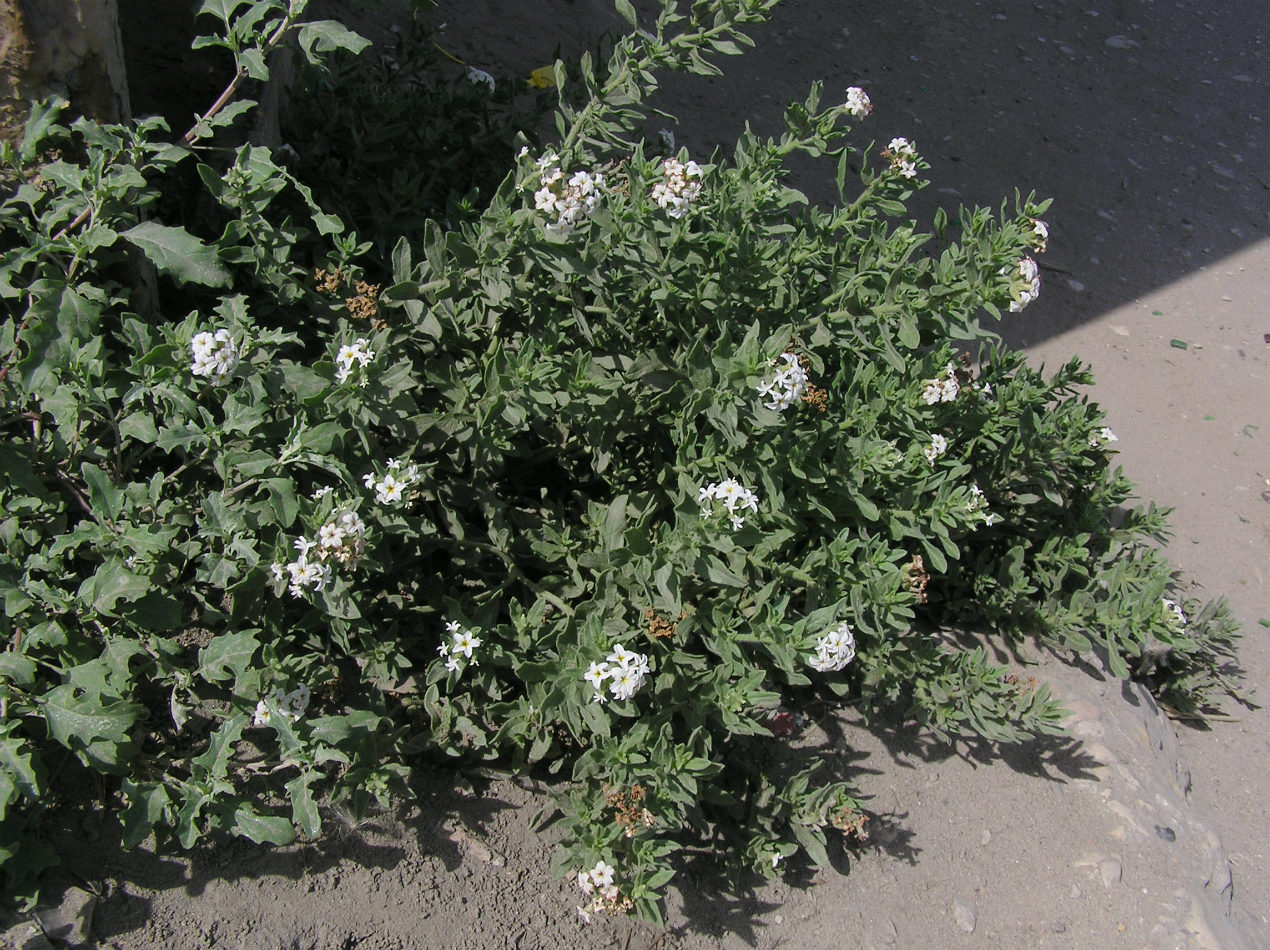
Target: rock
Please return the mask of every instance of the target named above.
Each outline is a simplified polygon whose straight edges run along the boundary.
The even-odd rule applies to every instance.
[[[953,916],[958,926],[967,933],[974,932],[977,920],[977,909],[975,901],[960,897],[956,897],[953,902]]]
[[[1109,888],[1122,880],[1123,872],[1122,863],[1119,857],[1112,856],[1099,861],[1098,866],[1099,873],[1105,886]]]
[[[0,933],[0,946],[6,950],[52,950],[52,946],[37,922],[28,921],[13,926]]]
[[[86,944],[92,941],[91,932],[93,915],[97,901],[96,896],[78,887],[69,887],[64,893],[61,903],[55,908],[37,910],[34,915],[48,937],[73,947]]]

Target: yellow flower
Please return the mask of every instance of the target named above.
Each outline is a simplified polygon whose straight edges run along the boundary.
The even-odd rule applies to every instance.
[[[532,71],[527,83],[536,88],[543,89],[557,86],[554,69],[554,65],[549,65],[538,68]]]

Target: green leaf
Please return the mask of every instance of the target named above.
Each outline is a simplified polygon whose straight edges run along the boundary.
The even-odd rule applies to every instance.
[[[257,631],[249,630],[236,633],[221,634],[216,636],[203,648],[199,651],[199,675],[209,683],[214,683],[226,680],[236,680],[249,668],[260,644],[255,635]]]
[[[145,708],[119,699],[97,699],[76,695],[77,687],[68,683],[58,687],[46,695],[41,705],[51,738],[72,750],[89,766],[107,772],[120,772],[135,751],[135,746],[127,734]]]
[[[321,59],[316,53],[326,53],[341,49],[357,54],[370,45],[370,41],[333,20],[321,20],[307,23],[299,28],[297,40],[309,64],[317,64]]]
[[[617,11],[627,22],[632,28],[638,28],[638,16],[630,0],[615,0],[615,6]]]
[[[321,832],[321,822],[318,810],[309,785],[318,777],[314,772],[303,772],[285,785],[292,802],[292,821],[310,838],[316,837]]]
[[[124,850],[132,850],[153,832],[154,827],[163,820],[165,810],[171,806],[171,797],[163,784],[146,782],[137,784],[126,778],[121,785],[129,804],[120,815],[123,831],[121,843]]]
[[[8,805],[12,803],[19,792],[24,798],[37,799],[43,792],[43,768],[40,759],[33,757],[24,739],[9,735],[0,740],[0,778],[6,787],[0,794],[0,822],[6,817]]]
[[[88,487],[89,498],[95,513],[112,522],[117,519],[121,511],[124,499],[124,492],[114,484],[109,475],[98,466],[85,463],[81,467],[81,472]]]
[[[20,686],[28,686],[34,682],[36,667],[34,660],[22,655],[3,651],[0,655],[0,680],[6,680]]]
[[[77,594],[80,600],[105,616],[118,616],[116,605],[118,601],[133,602],[149,592],[152,585],[150,578],[130,572],[119,558],[112,558],[98,567],[94,574],[82,584]]]
[[[234,833],[244,836],[258,844],[268,844],[283,845],[290,844],[295,838],[295,829],[290,820],[277,816],[260,815],[249,803],[241,803],[233,814],[233,829]]]
[[[229,760],[235,745],[238,741],[245,726],[247,718],[245,713],[236,713],[222,723],[210,737],[208,748],[202,755],[191,759],[191,765],[196,766],[203,776],[218,779],[224,778],[227,773]]]
[[[159,272],[166,274],[181,283],[194,283],[212,287],[227,287],[231,282],[231,275],[219,258],[216,250],[182,228],[166,226],[153,221],[145,221],[124,232],[120,235],[144,252]]]
[[[19,156],[24,163],[30,163],[36,160],[46,137],[68,104],[67,100],[60,97],[53,97],[38,102],[32,103],[27,121],[24,128]]]
[[[240,7],[250,2],[250,0],[204,0],[195,16],[210,15],[217,17],[224,24],[228,26],[235,11]]]
[[[184,614],[182,606],[178,600],[155,591],[151,591],[138,599],[120,613],[145,630],[161,633],[175,629],[181,624]]]

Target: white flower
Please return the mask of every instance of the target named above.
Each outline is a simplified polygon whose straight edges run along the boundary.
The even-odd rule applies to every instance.
[[[335,523],[328,523],[319,528],[319,543],[322,548],[337,548],[343,546],[345,534],[344,530]]]
[[[356,512],[350,511],[341,515],[339,520],[345,534],[359,538],[363,537],[365,533],[365,525],[363,521]]]
[[[899,173],[902,177],[909,178],[915,177],[917,172],[916,164],[920,159],[914,145],[905,138],[896,136],[888,145],[882,154],[890,160],[891,168]]]
[[[300,553],[301,558],[306,557],[311,550],[318,544],[303,536],[299,536],[294,543],[294,546]]]
[[[847,88],[844,109],[857,119],[864,119],[872,110],[872,104],[870,99],[863,89],[854,86]]]
[[[606,663],[592,662],[584,675],[584,679],[591,684],[594,689],[598,691],[602,689],[604,680],[609,676],[609,668]]]
[[[781,357],[785,364],[778,367],[776,373],[772,378],[762,381],[757,388],[759,395],[770,398],[764,405],[770,409],[782,412],[803,398],[808,386],[808,377],[796,355],[790,352],[784,352]]]
[[[331,494],[333,490],[331,486],[323,486],[312,493],[312,499],[316,501],[321,499]]]
[[[614,883],[614,875],[615,869],[604,861],[600,860],[590,872],[590,877],[593,884],[598,888],[604,888],[610,886]]]
[[[368,348],[370,342],[364,338],[359,338],[352,344],[343,344],[337,352],[335,360],[337,365],[336,380],[342,384],[347,382],[356,370],[365,368],[376,354]],[[368,381],[363,377],[362,386]]]
[[[704,519],[719,513],[713,503],[717,501],[723,503],[734,530],[742,526],[744,520],[736,513],[741,509],[746,509],[757,513],[757,495],[751,490],[743,486],[734,479],[728,478],[721,482],[711,484],[700,489],[698,495],[698,502],[701,506],[701,514]]]
[[[652,200],[672,218],[682,218],[689,212],[692,203],[698,199],[702,193],[701,170],[698,164],[691,160],[685,164],[674,158],[666,158],[663,163],[663,180],[654,185],[650,194]]]
[[[556,196],[549,186],[544,186],[534,194],[536,210],[551,212],[555,211],[556,201]]]
[[[401,500],[405,485],[389,472],[376,486],[376,500],[383,504],[395,503]]]
[[[485,71],[469,66],[467,70],[467,79],[473,84],[479,84],[483,83],[487,85],[490,92],[493,92],[495,88],[495,81],[491,74]]]
[[[253,718],[253,726],[257,728],[265,727],[270,724],[272,715],[266,700],[262,699],[257,704]]]
[[[1033,219],[1031,223],[1032,241],[1034,249],[1039,253],[1044,253],[1047,249],[1049,234],[1049,229],[1045,222],[1039,219]]]
[[[957,378],[955,365],[950,362],[940,376],[934,379],[926,381],[922,396],[923,401],[928,405],[939,403],[955,401],[960,392],[960,384]]]
[[[947,451],[948,445],[946,438],[941,435],[937,434],[932,437],[931,444],[923,450],[928,461],[932,463]]]
[[[555,219],[543,225],[548,232],[562,235],[570,233],[583,219],[593,213],[599,205],[605,181],[603,174],[581,170],[573,172],[566,182],[564,173],[558,166],[558,158],[554,152],[548,152],[536,161],[539,172],[539,186],[534,192],[535,210],[555,215]]]
[[[417,464],[409,463],[404,466],[401,460],[393,458],[385,463],[386,473],[381,477],[374,473],[367,473],[363,478],[364,483],[368,489],[374,489],[376,493],[376,501],[381,504],[394,504],[401,501],[405,496],[405,492],[417,482],[419,477],[419,468]]]
[[[1175,602],[1167,598],[1162,598],[1162,606],[1170,623],[1175,626],[1180,627],[1185,627],[1188,621],[1186,616],[1181,606]]]
[[[1007,267],[1001,271],[1002,275],[1011,277],[1011,303],[1009,307],[1010,312],[1019,312],[1039,296],[1040,285],[1039,270],[1034,260],[1029,257],[1024,257],[1014,269]]]
[[[272,716],[275,708],[292,721],[297,721],[307,709],[311,700],[311,691],[308,686],[302,683],[294,690],[288,693],[280,687],[275,689],[269,699],[261,699],[256,706],[253,718],[253,727],[268,727],[273,721]]]
[[[470,630],[461,630],[452,634],[451,656],[460,652],[467,658],[471,658],[474,649],[478,648],[482,642],[479,638],[475,637]]]
[[[630,666],[632,662],[638,655],[632,651],[627,650],[621,643],[615,644],[608,658],[609,662],[617,663],[621,667],[625,668]]]
[[[987,511],[988,504],[984,491],[977,485],[972,485],[970,489],[971,496],[966,505],[966,510],[972,514],[980,514],[984,524],[991,526],[995,521],[997,516]]]
[[[1090,437],[1089,442],[1090,447],[1097,448],[1103,444],[1118,441],[1118,438],[1110,428],[1106,427],[1102,427]]]
[[[631,668],[620,667],[610,673],[610,690],[616,699],[623,700],[631,698],[643,683],[644,677]]]
[[[220,329],[213,333],[205,331],[195,335],[191,342],[192,365],[191,369],[192,375],[210,378],[215,385],[223,382],[231,376],[240,362],[239,352],[232,340],[230,332],[226,329]]]
[[[855,656],[856,648],[854,636],[848,624],[844,621],[838,627],[821,637],[817,642],[815,655],[811,656],[808,661],[812,668],[820,672],[836,672],[844,668]]]

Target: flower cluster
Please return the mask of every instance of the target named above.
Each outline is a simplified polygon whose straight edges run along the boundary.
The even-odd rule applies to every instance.
[[[712,483],[701,488],[698,495],[698,503],[701,507],[701,517],[706,518],[714,516],[718,511],[715,502],[722,502],[725,506],[734,530],[741,528],[745,520],[737,514],[738,510],[746,508],[757,513],[757,495],[751,490],[746,488],[734,479],[730,478],[718,483]]]
[[[468,66],[466,74],[468,81],[474,85],[485,84],[491,94],[495,89],[495,81],[492,75],[486,71],[474,67]]]
[[[681,218],[687,214],[693,202],[699,198],[702,192],[701,169],[695,161],[689,161],[685,164],[674,158],[667,158],[663,164],[663,180],[654,185],[651,191],[651,198],[672,218]]]
[[[949,361],[944,371],[939,377],[927,381],[922,396],[923,401],[928,405],[939,403],[955,401],[960,391],[960,386],[955,365]]]
[[[445,665],[447,670],[452,672],[460,670],[463,663],[461,656],[474,666],[479,664],[473,652],[484,642],[468,629],[464,629],[458,621],[450,621],[444,626],[450,639],[442,642],[438,649],[439,654],[446,659]]]
[[[204,331],[195,335],[191,342],[192,360],[191,371],[195,376],[209,377],[215,385],[223,382],[231,376],[238,366],[240,361],[239,353],[228,329],[218,329],[215,333]]]
[[[1188,620],[1181,606],[1170,599],[1166,598],[1162,598],[1161,606],[1167,623],[1171,626],[1179,629],[1183,628],[1187,625]]]
[[[906,178],[914,178],[917,173],[917,164],[920,159],[914,145],[905,138],[897,137],[891,140],[882,155],[890,160],[891,168]]]
[[[578,913],[589,923],[592,914],[605,911],[614,916],[626,913],[632,906],[631,900],[621,894],[614,880],[615,869],[601,858],[592,869],[579,871],[577,879],[580,889],[592,899],[586,908],[578,907]]]
[[[797,356],[789,351],[782,354],[784,365],[778,365],[774,360],[768,365],[779,366],[773,377],[762,382],[757,387],[759,395],[770,399],[764,404],[770,409],[782,412],[804,397],[808,387],[808,377]]]
[[[1047,224],[1043,221],[1039,219],[1032,219],[1030,223],[1031,231],[1031,239],[1034,249],[1039,253],[1043,253],[1047,250],[1049,234],[1049,230]]]
[[[1011,277],[1011,302],[1009,308],[1010,312],[1019,312],[1039,296],[1040,285],[1039,270],[1035,261],[1029,257],[1024,257],[1014,269],[1007,267],[1002,270],[1002,275]]]
[[[336,376],[337,382],[341,384],[347,383],[356,370],[365,368],[373,358],[375,354],[369,347],[369,341],[364,338],[359,338],[352,344],[344,344],[338,349],[335,361],[337,365]],[[361,380],[361,385],[366,385],[367,380],[364,376]]]
[[[311,691],[307,685],[301,684],[294,690],[287,694],[281,687],[275,689],[271,697],[258,702],[254,713],[253,724],[257,728],[269,726],[275,709],[293,722],[298,720],[307,709],[311,699]]]
[[[364,487],[376,490],[376,501],[381,504],[396,504],[403,499],[405,491],[418,481],[419,469],[418,464],[410,463],[403,468],[399,460],[390,458],[386,464],[387,472],[381,477],[372,472],[363,476]]]
[[[604,693],[604,683],[608,681],[610,694],[619,701],[630,699],[643,685],[650,671],[649,661],[646,655],[627,650],[621,643],[615,645],[604,662],[592,662],[583,677],[595,689],[594,700],[599,703],[607,702],[607,697]]]
[[[1111,442],[1119,441],[1114,432],[1108,427],[1102,427],[1090,436],[1089,441],[1090,448],[1098,448]]]
[[[316,541],[301,535],[293,544],[299,553],[295,560],[285,565],[275,562],[270,566],[275,582],[289,581],[289,590],[293,596],[301,597],[308,587],[320,592],[332,578],[331,561],[347,566],[354,562],[361,554],[364,546],[365,524],[356,512],[350,511],[335,517],[320,527]]]
[[[808,658],[809,666],[820,672],[836,672],[842,670],[854,657],[856,653],[855,638],[848,624],[844,621],[838,627],[821,637],[817,642],[815,655]]]
[[[970,490],[971,496],[966,505],[966,509],[973,514],[981,514],[984,524],[990,526],[999,519],[995,513],[987,511],[988,505],[984,492],[978,485],[972,485]]]
[[[578,224],[598,207],[605,180],[602,173],[592,173],[582,170],[576,171],[566,180],[565,174],[560,168],[557,154],[549,151],[536,161],[540,174],[540,187],[534,194],[536,209],[555,216],[555,220],[546,224],[546,230],[552,234],[566,235],[573,231]]]
[[[943,435],[936,434],[932,436],[931,442],[923,451],[927,460],[933,464],[939,457],[946,453],[948,446],[947,440]]]
[[[345,565],[352,563],[362,553],[365,533],[365,523],[355,511],[348,511],[321,526],[318,533],[318,546],[319,557],[324,560],[329,558]]]
[[[849,114],[858,119],[862,119],[871,113],[873,107],[870,99],[863,89],[854,86],[847,89],[844,107]]]

